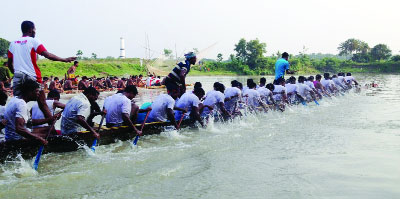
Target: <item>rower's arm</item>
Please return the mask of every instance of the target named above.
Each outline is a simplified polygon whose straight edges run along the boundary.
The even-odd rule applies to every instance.
[[[185,109],[183,109],[175,106],[174,109],[175,110],[181,111],[181,112],[185,113],[188,111]]]
[[[124,113],[122,114],[122,118],[124,122],[124,123],[128,124],[129,127],[134,130],[137,134],[141,135],[141,133],[134,125],[130,119],[130,118],[128,113]]]
[[[100,136],[99,135],[87,122],[83,116],[79,115],[77,117],[77,123],[83,127],[84,128],[91,132],[93,134],[94,138],[95,136],[98,140]]]
[[[191,111],[194,117],[202,126],[203,128],[204,126],[204,124],[202,120],[201,119],[199,112],[199,108],[198,107],[194,107],[193,105],[192,110],[193,111]]]
[[[353,80],[356,86],[357,84],[358,86],[358,82],[355,80]]]
[[[60,109],[64,109],[65,108],[65,104],[64,104],[60,102],[55,100],[53,104],[53,107],[60,108]]]
[[[276,104],[275,100],[273,98],[273,94],[272,91],[269,95],[269,97],[272,103],[275,104]]]
[[[64,58],[59,57],[47,51],[44,51],[40,54],[43,56],[48,59],[52,60],[53,61],[68,62],[70,62],[76,60],[76,57],[72,57]]]
[[[25,127],[25,120],[22,118],[17,117],[16,119],[15,117],[15,125],[16,133],[17,133],[24,137],[34,139],[40,142],[45,145],[48,143],[47,141],[39,136],[34,134],[27,129]]]
[[[173,123],[175,127],[175,128],[179,129],[178,128],[175,118],[173,109],[167,108],[167,117],[170,122],[171,120],[171,123]]]
[[[151,106],[150,106],[145,109],[139,109],[139,113],[146,113],[152,110]]]
[[[219,102],[218,104],[222,112],[226,115],[230,117],[231,117],[231,114],[226,110],[223,102]]]
[[[10,58],[9,56],[8,61],[8,67],[10,71],[10,72],[14,74],[14,73],[13,58]]]
[[[58,117],[61,117],[61,113],[57,113],[59,114],[56,114],[48,118],[42,119],[32,119],[32,125],[35,125],[33,126],[49,123],[51,123],[60,118]]]
[[[286,74],[293,74],[297,71],[292,71],[288,69],[287,71],[286,69]]]

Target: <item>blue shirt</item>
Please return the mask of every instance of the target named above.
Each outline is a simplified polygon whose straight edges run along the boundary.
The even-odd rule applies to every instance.
[[[286,60],[282,58],[278,59],[275,65],[275,79],[277,79],[281,77],[284,77],[285,71],[289,69],[289,62]]]

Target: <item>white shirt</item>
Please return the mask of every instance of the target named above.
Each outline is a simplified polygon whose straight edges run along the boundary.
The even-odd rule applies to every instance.
[[[198,97],[195,94],[191,93],[186,93],[181,96],[176,103],[176,107],[184,109],[186,109],[189,111],[186,113],[190,113],[192,107],[198,107],[200,103],[200,101]]]
[[[295,95],[298,91],[299,93],[299,85],[297,84],[293,84],[287,83],[289,84],[285,84],[285,88],[287,89],[287,94],[291,101],[294,101],[296,98],[295,99],[296,95]]]
[[[23,37],[11,42],[8,53],[8,57],[13,59],[13,63],[14,69],[16,73],[21,72],[19,73],[24,73],[32,77],[37,78],[38,82],[41,82],[41,72],[36,62],[37,57],[37,53],[40,54],[46,50],[42,43],[38,39],[30,37]]]
[[[222,102],[223,104],[225,98],[224,94],[219,91],[213,90],[209,91],[208,91],[206,95],[206,99],[204,100],[203,104],[206,105],[210,106],[214,108],[215,104]]]
[[[104,107],[107,112],[105,119],[106,117],[106,123],[117,124],[122,124],[123,122],[122,114],[126,114],[130,115],[131,111],[131,100],[128,98],[122,93],[118,93],[113,95],[108,98],[107,99],[107,103],[105,100]]]
[[[238,96],[224,103],[225,108],[229,111],[232,112],[233,112],[236,106],[237,101],[241,98],[241,93],[242,93],[240,89],[236,87],[230,87],[226,89],[225,90],[224,92],[225,98],[229,98],[233,96]]]
[[[4,119],[4,116],[6,108],[5,106],[0,105],[0,120]]]
[[[163,121],[163,122],[167,121],[167,109],[173,109],[175,105],[175,101],[170,95],[166,94],[160,94],[151,105],[152,109],[149,115],[150,120],[157,121]]]
[[[260,106],[259,102],[261,99],[260,94],[257,90],[253,89],[250,89],[250,88],[246,90],[243,94],[243,96],[246,96],[247,94],[247,105],[251,106],[256,107]]]
[[[345,82],[344,83],[345,79],[343,76],[338,76],[338,79],[340,83],[344,84]]]
[[[310,81],[307,81],[304,83],[312,89],[315,89],[314,83]]]
[[[312,90],[310,87],[303,83],[300,83],[298,84],[299,88],[298,94],[302,96],[304,98],[306,98]]]
[[[353,84],[351,83],[355,80],[354,77],[350,76],[346,76],[345,78],[344,76],[345,81],[349,84]]]
[[[78,124],[77,121],[77,116],[83,116],[86,120],[90,114],[90,103],[86,96],[82,93],[76,96],[75,96],[68,101],[62,114],[61,129],[63,135],[78,132],[86,130]]]
[[[45,119],[45,117],[43,113],[40,109],[37,102],[35,102],[35,103],[32,107],[32,119]],[[53,107],[54,103],[54,100],[46,100],[46,103],[48,107],[51,112],[52,115],[54,115],[54,112],[55,108]],[[48,126],[48,124],[43,124],[41,125],[33,126],[33,128],[44,127],[44,126]]]
[[[29,118],[28,117],[28,109],[27,104],[24,100],[17,97],[13,97],[7,104],[4,116],[7,121],[7,123],[5,127],[5,139],[8,140],[18,140],[23,138],[22,136],[16,133],[16,129],[15,122],[16,118],[22,118],[25,120],[25,124],[26,124]]]
[[[343,85],[339,79],[340,78],[332,78],[332,80],[335,84],[336,85],[340,86],[338,87],[343,87]]]
[[[271,93],[271,91],[265,87],[259,87],[257,90],[260,94],[261,99],[265,101],[263,102],[268,102],[269,97]]]
[[[274,85],[275,88],[273,92],[274,96],[274,100],[278,101],[281,100],[282,100],[282,95],[281,93],[283,90],[286,95],[287,93],[287,91],[285,87],[281,85]]]
[[[321,79],[321,84],[324,86],[327,91],[332,92],[331,88],[332,90],[333,81],[324,79],[322,81]]]

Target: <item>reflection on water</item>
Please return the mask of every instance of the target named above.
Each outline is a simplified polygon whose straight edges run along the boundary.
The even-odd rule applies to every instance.
[[[374,81],[379,84],[378,88],[365,90],[360,94],[351,93],[345,96],[321,101],[319,106],[312,105],[292,107],[283,113],[271,112],[267,114],[251,115],[226,123],[211,123],[206,129],[173,131],[164,132],[160,135],[144,136],[138,143],[138,147],[134,149],[128,141],[97,147],[95,155],[91,155],[84,150],[68,153],[43,155],[38,174],[30,174],[29,170],[32,160],[18,160],[1,165],[0,172],[0,198],[188,198],[398,198],[400,194],[398,187],[400,180],[400,159],[398,143],[400,143],[400,120],[399,87],[400,79],[398,75],[366,75],[355,77],[364,84]],[[201,80],[206,90],[210,90],[214,81],[220,81],[227,85],[234,77],[190,77],[190,83]],[[160,91],[152,90],[141,91],[137,100],[138,104],[154,99]],[[238,77],[244,83],[246,77]]]

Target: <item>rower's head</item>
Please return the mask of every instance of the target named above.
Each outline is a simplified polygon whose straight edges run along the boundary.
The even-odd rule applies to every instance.
[[[84,81],[86,81],[88,78],[85,76],[83,76],[82,79]]]
[[[50,79],[48,77],[43,77],[43,83],[45,83]]]
[[[23,36],[29,36],[33,38],[35,37],[36,31],[34,23],[30,21],[23,21],[21,25],[21,29],[23,34]]]
[[[136,97],[136,96],[138,93],[136,86],[132,85],[128,85],[130,86],[125,86],[127,87],[123,90],[125,91],[123,92],[126,97],[131,100]]]
[[[205,93],[204,89],[200,87],[195,87],[197,88],[194,88],[193,92],[200,100],[204,97]]]
[[[225,87],[222,83],[216,82],[215,82],[213,86],[214,88],[214,90],[219,91],[222,93],[224,93],[225,89]]]
[[[172,89],[168,91],[168,95],[169,95],[175,100],[180,96],[180,92],[179,89]]]
[[[6,93],[4,91],[0,90],[0,104],[1,106],[5,106],[7,101],[8,97]]]
[[[243,84],[240,82],[238,82],[238,88],[241,90],[243,90]]]
[[[285,79],[282,77],[279,78],[274,81],[275,86],[276,85],[280,85],[284,86],[285,84]]]
[[[190,52],[184,55],[186,60],[189,61],[190,64],[193,65],[196,63],[197,59],[196,54],[194,52]]]
[[[27,79],[21,86],[21,96],[26,102],[31,101],[36,101],[39,95],[39,85],[36,81],[29,79]]]
[[[314,76],[310,76],[309,78],[308,76],[308,81],[312,81],[310,82],[314,81]]]
[[[333,75],[332,78],[337,78],[337,75]]]
[[[292,76],[289,78],[290,85],[291,84],[296,84],[296,77]]]
[[[83,94],[87,97],[90,102],[94,102],[98,99],[99,93],[94,87],[91,86],[87,88],[83,91]]]
[[[303,82],[307,79],[303,76],[299,76],[298,81],[300,83],[305,83]]]
[[[54,80],[57,84],[59,82],[59,78],[57,77],[55,77]]]
[[[50,100],[54,100],[59,101],[60,99],[60,92],[59,94],[58,90],[54,89],[55,90],[51,90],[48,94],[47,99]]]
[[[324,78],[326,79],[330,79],[330,74],[328,73],[324,73]]]
[[[252,79],[247,79],[247,87],[249,87],[249,84],[253,83],[255,81]]]
[[[248,87],[250,88],[248,89],[255,89],[257,86],[255,82],[251,82],[253,83],[250,83]]]
[[[319,81],[321,80],[322,76],[319,74],[316,75],[316,80]]]
[[[198,88],[202,88],[202,86],[201,82],[196,82],[194,85],[194,89]]]
[[[266,88],[271,91],[273,91],[275,88],[274,84],[270,83],[266,85]]]
[[[232,80],[234,81],[231,81],[231,85],[232,87],[236,87],[239,88],[239,83],[241,83],[236,80]]]
[[[347,76],[352,76],[352,74],[351,73],[347,73],[346,77]],[[343,76],[344,76],[344,75],[343,74]]]
[[[260,78],[260,83],[261,85],[265,85],[266,83],[266,79],[267,78],[264,77]]]
[[[282,58],[286,60],[288,60],[289,56],[290,55],[286,52],[285,51],[282,55]]]

